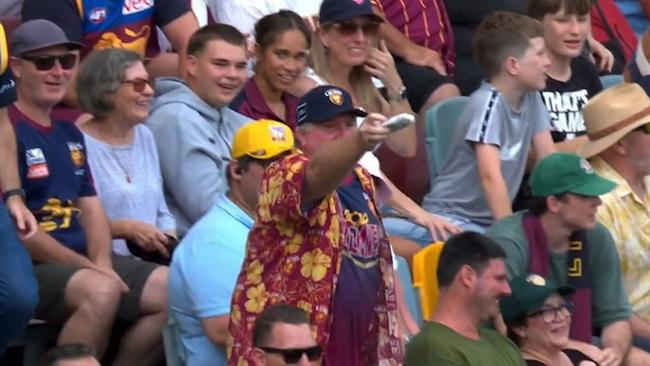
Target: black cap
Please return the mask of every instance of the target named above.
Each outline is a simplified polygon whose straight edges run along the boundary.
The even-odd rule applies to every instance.
[[[313,89],[303,96],[299,101],[297,109],[297,124],[301,125],[305,123],[318,123],[328,121],[342,114],[349,114],[359,117],[364,117],[368,114],[361,109],[355,108],[352,102],[352,99],[349,93],[343,89],[330,85],[323,85]]]
[[[321,5],[319,15],[319,23],[338,22],[343,21],[360,16],[366,16],[377,22],[383,22],[383,18],[377,15],[373,11],[372,6],[369,0],[324,0]]]
[[[11,53],[18,57],[22,56],[27,53],[48,47],[61,45],[73,49],[79,49],[83,47],[81,43],[69,41],[62,29],[53,22],[43,19],[34,19],[26,22],[17,27],[12,34],[11,43]]]

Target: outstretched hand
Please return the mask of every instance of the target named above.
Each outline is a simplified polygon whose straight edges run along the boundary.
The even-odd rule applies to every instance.
[[[381,126],[386,119],[383,115],[377,113],[370,113],[365,119],[357,131],[360,144],[365,151],[372,151],[376,146],[384,141],[390,133],[390,130],[386,127]]]

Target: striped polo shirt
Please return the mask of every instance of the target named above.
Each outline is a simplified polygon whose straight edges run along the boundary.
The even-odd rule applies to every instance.
[[[445,6],[442,0],[371,0],[372,4],[383,12],[386,20],[399,30],[415,43],[421,46],[429,48],[438,52],[442,55],[448,73],[453,73],[456,55],[452,30]]]

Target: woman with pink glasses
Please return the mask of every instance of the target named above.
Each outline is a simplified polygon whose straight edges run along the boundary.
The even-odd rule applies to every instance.
[[[85,59],[79,71],[76,85],[78,98],[82,109],[94,117],[80,126],[86,140],[89,162],[97,191],[109,219],[113,242],[113,253],[120,256],[135,256],[163,263],[168,262],[170,252],[175,241],[175,222],[165,202],[156,146],[152,134],[142,122],[148,117],[150,104],[154,91],[145,68],[138,53],[122,49],[105,49],[91,54]]]

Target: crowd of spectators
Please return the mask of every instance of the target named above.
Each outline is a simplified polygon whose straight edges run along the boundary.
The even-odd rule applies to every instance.
[[[0,6],[0,357],[32,320],[58,327],[56,345],[42,358],[45,365],[158,365],[166,361],[188,365],[415,365],[650,365],[650,57],[649,2],[625,0],[529,0],[525,1],[405,0],[156,0],[11,0]],[[398,256],[407,267],[422,248],[438,241],[445,242],[439,260],[426,274],[438,278],[439,294],[434,314],[422,324],[407,306],[405,292],[413,289],[399,277]],[[451,151],[435,175],[430,173],[425,128],[431,109],[463,96],[466,101],[448,141]],[[625,82],[604,89],[600,75],[616,72]],[[413,120],[394,130],[388,122],[409,113]]]

